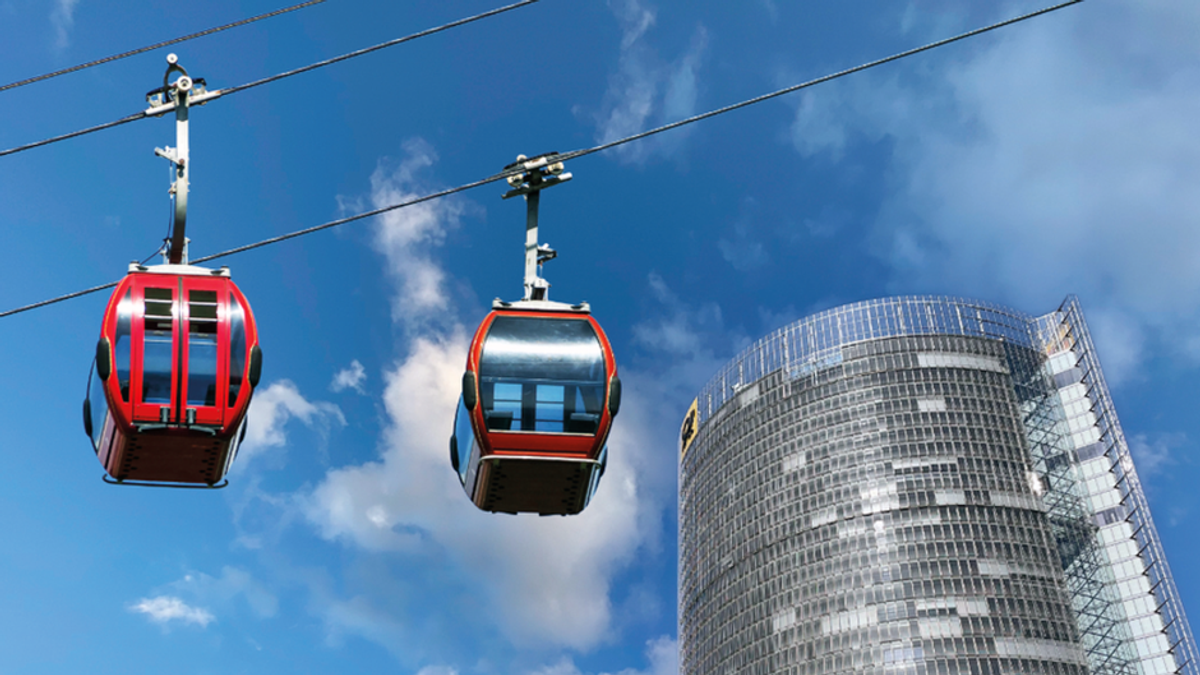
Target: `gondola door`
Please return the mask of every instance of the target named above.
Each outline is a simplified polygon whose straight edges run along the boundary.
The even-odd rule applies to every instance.
[[[137,275],[133,288],[135,319],[133,323],[133,423],[139,426],[162,424],[222,428],[225,422],[226,394],[228,378],[227,365],[221,357],[222,346],[228,344],[228,328],[220,321],[228,305],[228,285],[225,279],[200,277]]]
[[[164,275],[135,275],[133,285],[134,318],[133,325],[132,383],[133,424],[137,426],[177,424],[179,419],[180,341],[178,297],[182,289],[182,282],[179,277]]]
[[[226,416],[228,382],[227,361],[219,356],[229,349],[228,321],[221,321],[228,308],[228,281],[220,278],[191,277],[182,279],[181,307],[183,315],[179,333],[182,338],[180,359],[183,377],[180,383],[181,408],[179,423],[219,428],[225,426]]]

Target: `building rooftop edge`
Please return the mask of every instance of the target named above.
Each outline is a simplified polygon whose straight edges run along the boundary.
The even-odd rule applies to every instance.
[[[718,370],[699,391],[697,398],[700,420],[705,420],[737,391],[786,366],[804,367],[806,363],[816,367],[822,360],[833,356],[833,351],[847,345],[868,340],[921,335],[960,335],[1012,341],[1031,347],[1037,343],[1035,334],[1039,320],[1058,313],[1068,304],[1078,300],[1069,294],[1058,309],[1040,317],[1029,314],[995,303],[948,295],[900,295],[859,301],[822,310],[774,330],[747,347]]]

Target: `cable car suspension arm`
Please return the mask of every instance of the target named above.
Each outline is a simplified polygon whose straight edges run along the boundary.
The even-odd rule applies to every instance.
[[[507,176],[507,181],[513,188],[503,195],[504,199],[524,195],[527,206],[526,235],[525,242],[524,300],[547,300],[547,292],[550,285],[538,272],[544,263],[557,257],[557,252],[546,243],[538,245],[538,214],[540,202],[540,190],[571,180],[572,174],[565,172],[563,163],[557,160],[557,153],[552,152],[529,159],[523,155],[519,155],[516,162],[505,166],[505,172],[520,168],[523,172]]]
[[[163,87],[147,93],[147,101],[151,106],[146,114],[161,108],[174,109],[176,116],[176,147],[155,148],[155,154],[169,160],[175,168],[175,178],[170,189],[174,202],[174,214],[169,247],[164,256],[170,264],[187,264],[187,249],[186,228],[189,180],[190,154],[188,128],[188,113],[191,105],[199,105],[215,97],[205,90],[205,80],[191,78],[183,67],[179,65],[176,54],[169,54],[167,58],[168,66],[163,78]],[[173,82],[168,82],[172,73],[179,73],[179,77]],[[216,96],[221,92],[212,92]]]

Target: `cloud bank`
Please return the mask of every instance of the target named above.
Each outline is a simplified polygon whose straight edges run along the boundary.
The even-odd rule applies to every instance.
[[[255,391],[247,416],[246,436],[239,449],[238,461],[234,466],[244,468],[251,459],[262,454],[265,450],[284,446],[287,440],[285,429],[287,422],[294,418],[325,439],[334,426],[342,427],[346,425],[345,417],[337,406],[331,403],[310,401],[302,395],[295,384],[288,380],[280,380],[263,389]]]
[[[659,535],[662,509],[674,496],[644,491],[645,476],[648,431],[633,415],[623,412],[610,438],[610,464],[597,496],[583,514],[567,518],[482,513],[469,502],[449,464],[448,445],[470,335],[443,290],[448,277],[431,252],[464,214],[464,206],[442,200],[422,208],[397,210],[377,228],[375,240],[397,285],[393,315],[410,337],[397,363],[383,374],[387,426],[376,461],[334,469],[303,499],[306,517],[321,536],[357,550],[390,553],[402,560],[434,555],[445,561],[478,604],[474,614],[516,645],[586,649],[595,646],[613,632],[613,577],[631,563],[636,552]],[[426,142],[408,142],[404,159],[372,176],[370,202],[379,205],[416,193],[436,155]],[[365,599],[359,615],[374,613],[384,624],[401,620]],[[383,639],[370,626],[345,624],[345,628],[377,641]],[[666,462],[673,480],[673,459],[668,452]]]
[[[698,74],[708,42],[708,32],[702,25],[697,27],[686,51],[674,60],[664,63],[647,41],[646,36],[656,23],[656,11],[638,0],[610,0],[609,5],[621,25],[622,37],[617,71],[611,76],[600,110],[593,116],[597,127],[595,139],[598,143],[606,143],[667,123],[688,117],[695,113],[699,89]],[[640,163],[655,155],[671,156],[676,153],[688,132],[680,130],[615,148],[612,153],[623,163]]]
[[[965,56],[938,59],[936,68],[917,68],[888,76],[857,77],[803,97],[791,131],[796,149],[809,158],[837,163],[857,145],[884,140],[892,145],[888,195],[881,208],[874,243],[876,254],[893,267],[897,292],[944,289],[1007,302],[1036,314],[1054,309],[1068,292],[1081,295],[1112,382],[1133,375],[1148,335],[1200,333],[1200,229],[1196,223],[1200,207],[1200,136],[1193,132],[1200,113],[1200,46],[1188,36],[1200,31],[1200,14],[1194,2],[1146,3],[1123,1],[1082,7],[1021,25],[983,41]],[[1184,342],[1183,349],[1200,355],[1200,341]]]

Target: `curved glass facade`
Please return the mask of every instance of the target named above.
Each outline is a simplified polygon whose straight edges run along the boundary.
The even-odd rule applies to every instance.
[[[696,436],[683,449],[680,471],[680,644],[682,673],[917,673],[932,675],[1023,673],[1155,675],[1190,637],[1180,606],[1176,621],[1187,638],[1155,655],[1143,650],[1106,542],[1124,534],[1100,523],[1078,450],[1078,421],[1070,415],[1062,387],[1075,385],[1060,367],[1086,329],[1069,308],[1038,319],[995,306],[948,298],[910,297],[858,303],[809,317],[765,337],[721,370],[697,398]]]

